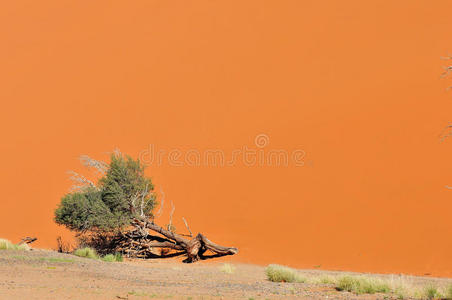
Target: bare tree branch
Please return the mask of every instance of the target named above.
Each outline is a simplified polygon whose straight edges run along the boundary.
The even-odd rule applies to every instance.
[[[172,209],[170,213],[169,223],[168,225],[168,229],[169,231],[173,231],[172,228],[172,219],[175,209],[175,207],[172,200],[170,200],[171,202]]]
[[[183,216],[182,219],[189,233],[189,237],[192,237],[193,235],[189,227],[187,222]]]
[[[165,202],[165,194],[161,188],[160,189],[162,196],[162,198],[161,203],[159,209],[155,215],[154,219],[155,218],[156,218],[160,217],[163,211],[164,204]]]

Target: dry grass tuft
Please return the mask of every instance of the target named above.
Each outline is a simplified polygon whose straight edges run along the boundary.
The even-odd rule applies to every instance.
[[[98,259],[99,257],[99,256],[95,250],[91,248],[87,247],[83,248],[77,249],[72,253],[75,255],[81,257],[93,259]]]
[[[339,278],[336,284],[336,289],[340,291],[344,291],[343,290],[356,293],[357,294],[366,294],[383,293],[387,293],[391,292],[391,288],[390,288],[389,284],[380,279],[367,276],[360,276],[356,277],[348,276],[343,277]]]
[[[27,251],[31,249],[29,245],[25,243],[23,244],[18,245],[14,244],[10,241],[6,239],[0,239],[0,250],[20,250]]]
[[[267,276],[268,280],[275,282],[305,282],[306,280],[297,273],[297,271],[291,268],[279,265],[274,264],[270,264],[265,270],[265,272]]]
[[[224,263],[224,264],[220,266],[220,271],[227,274],[233,274],[235,271],[236,267],[230,264],[226,263]]]
[[[442,282],[435,280],[418,281],[415,277],[399,275],[387,275],[367,274],[357,275],[353,274],[344,276],[339,273],[329,272],[329,274],[316,273],[308,271],[298,271],[288,267],[277,265],[269,265],[265,270],[268,280],[276,282],[307,282],[311,284],[329,284],[334,286],[337,290],[351,292],[355,294],[370,294],[381,293],[392,299],[452,299],[452,282]]]

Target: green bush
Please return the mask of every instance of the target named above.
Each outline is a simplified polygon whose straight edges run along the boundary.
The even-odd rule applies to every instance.
[[[118,252],[119,253],[115,253],[115,260],[118,262],[122,262],[123,260],[123,256],[122,254]]]
[[[77,249],[72,253],[75,255],[81,257],[93,259],[98,259],[99,257],[97,253],[94,249],[87,247],[83,248]]]
[[[305,279],[300,276],[294,269],[280,265],[272,264],[265,269],[266,277],[267,275],[268,280],[275,282],[305,282]]]
[[[112,254],[108,254],[103,257],[102,258],[103,261],[108,262],[114,262],[116,261],[115,257],[116,256]]]
[[[103,261],[108,262],[122,262],[123,260],[123,258],[121,254],[119,253],[115,253],[117,254],[108,254],[103,257],[102,258]]]

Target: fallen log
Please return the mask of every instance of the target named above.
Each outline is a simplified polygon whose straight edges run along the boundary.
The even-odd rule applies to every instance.
[[[167,230],[151,221],[145,220],[134,219],[132,224],[138,229],[135,231],[144,231],[144,229],[149,229],[160,234],[170,241],[162,242],[152,242],[145,244],[154,247],[169,248],[175,250],[183,250],[187,257],[184,262],[190,263],[195,262],[201,259],[206,259],[212,257],[216,257],[228,255],[233,255],[238,253],[238,249],[234,247],[227,247],[219,245],[209,240],[199,232],[193,239],[189,240],[174,232]],[[204,256],[204,253],[208,250],[215,254],[211,256]]]

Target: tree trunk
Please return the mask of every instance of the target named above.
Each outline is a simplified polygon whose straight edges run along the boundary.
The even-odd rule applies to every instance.
[[[166,238],[159,241],[139,241],[137,246],[144,248],[151,248],[155,247],[160,248],[166,248],[174,250],[181,250],[180,254],[186,254],[187,258],[183,261],[188,263],[195,262],[199,260],[227,255],[233,255],[238,253],[238,249],[233,247],[227,247],[219,245],[209,240],[203,235],[199,233],[191,240],[186,239],[180,235],[165,229],[158,225],[147,220],[141,220],[135,219],[132,224],[137,228],[136,232],[147,232],[143,229],[149,229],[160,234]],[[208,250],[215,254],[207,257],[203,254]],[[149,235],[143,238],[149,239]]]

